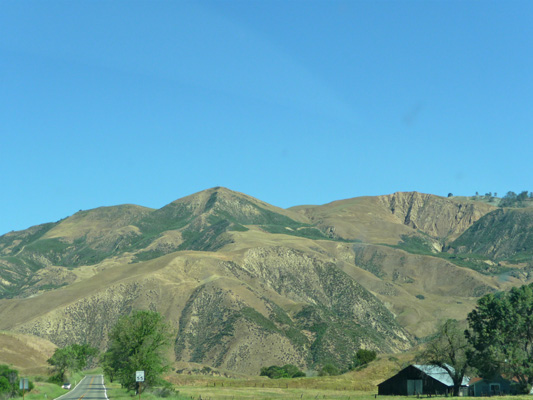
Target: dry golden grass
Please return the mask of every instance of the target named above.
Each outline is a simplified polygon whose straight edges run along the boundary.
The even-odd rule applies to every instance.
[[[50,358],[55,350],[56,346],[47,340],[34,336],[9,332],[0,332],[0,364],[6,364],[11,365],[18,370],[22,371],[26,374],[43,374],[47,372],[48,368],[47,359]]]
[[[377,384],[389,378],[414,361],[416,353],[409,352],[400,354],[388,355],[382,354],[374,361],[365,367],[337,376],[312,377],[288,379],[271,379],[260,376],[235,376],[231,378],[207,375],[170,374],[165,378],[179,388],[186,388],[190,392],[211,392],[223,389],[229,393],[233,390],[240,392],[265,390],[274,393],[278,393],[284,389],[312,391],[318,391],[370,393],[377,393]],[[227,371],[218,371],[224,373]]]

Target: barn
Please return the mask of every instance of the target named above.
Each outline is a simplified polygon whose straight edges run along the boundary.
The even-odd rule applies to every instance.
[[[470,381],[469,386],[469,395],[478,397],[479,396],[488,396],[501,395],[516,394],[516,390],[513,386],[513,382],[500,376],[496,376],[491,379],[474,378]]]
[[[378,384],[378,395],[445,395],[453,393],[453,382],[447,371],[440,367],[428,365],[410,365],[382,383]],[[460,395],[467,395],[469,378],[465,377],[462,383]]]

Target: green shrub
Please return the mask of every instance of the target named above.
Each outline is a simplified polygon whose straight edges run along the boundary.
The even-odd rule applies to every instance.
[[[334,365],[330,363],[328,363],[323,366],[319,372],[319,376],[331,376],[340,375],[341,372],[340,372],[339,368]]]
[[[377,354],[374,350],[359,349],[354,357],[352,369],[361,366],[365,365],[376,359],[377,355]]]
[[[19,396],[23,393],[19,388],[19,378],[18,371],[5,364],[0,364],[0,398],[6,399]],[[34,388],[33,382],[29,382],[29,392]]]
[[[287,364],[282,367],[276,366],[274,365],[269,367],[265,367],[261,368],[260,376],[267,376],[272,379],[288,378],[305,377],[305,373],[300,370],[295,366],[291,364]]]

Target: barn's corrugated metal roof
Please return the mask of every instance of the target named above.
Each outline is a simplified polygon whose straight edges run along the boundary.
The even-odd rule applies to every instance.
[[[441,367],[430,365],[413,365],[413,366],[426,374],[436,380],[442,383],[447,386],[452,387],[453,385],[453,380],[445,369]],[[468,386],[470,378],[465,376],[463,377],[462,386]],[[452,371],[453,371],[453,367],[449,367]]]

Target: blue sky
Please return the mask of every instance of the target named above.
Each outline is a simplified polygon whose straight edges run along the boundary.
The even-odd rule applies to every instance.
[[[67,217],[81,209],[130,203],[157,208],[186,195],[215,186],[224,186],[284,208],[304,204],[321,204],[345,198],[413,190],[442,195],[533,190],[530,156],[533,143],[533,2],[529,1],[202,1],[26,1],[4,0],[0,2],[0,164],[2,191],[0,198],[0,234]]]

